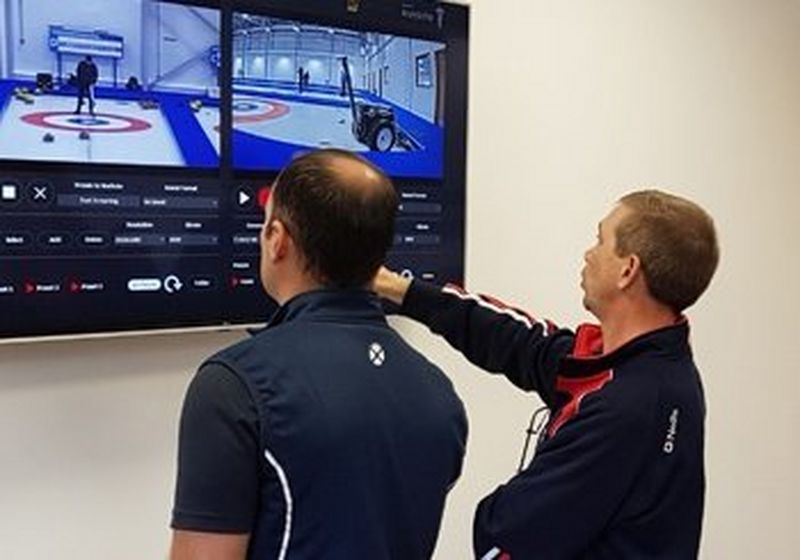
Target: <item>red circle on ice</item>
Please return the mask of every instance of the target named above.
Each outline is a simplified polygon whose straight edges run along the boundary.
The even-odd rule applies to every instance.
[[[66,111],[46,112],[32,113],[24,116],[20,119],[28,124],[45,128],[69,131],[86,131],[96,133],[109,133],[138,132],[153,128],[149,122],[135,118],[109,114],[97,114],[93,117],[84,118],[79,122],[69,122],[78,120],[73,113]]]
[[[247,99],[239,99],[234,102],[234,109],[233,122],[237,124],[261,122],[278,118],[290,112],[289,106],[273,100],[268,100],[245,98]],[[256,114],[255,111],[261,111]]]

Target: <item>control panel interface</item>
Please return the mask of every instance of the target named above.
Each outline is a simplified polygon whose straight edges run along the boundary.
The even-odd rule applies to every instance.
[[[21,336],[201,325],[265,322],[276,306],[263,291],[259,274],[260,244],[263,213],[273,178],[240,180],[224,187],[217,178],[185,178],[81,173],[70,175],[26,172],[0,181],[0,337]],[[433,281],[454,278],[461,272],[452,268],[446,252],[457,250],[460,236],[448,236],[448,209],[439,184],[423,181],[397,181],[396,186],[400,200],[394,243],[387,264],[401,273]]]
[[[361,3],[342,0],[84,0],[93,9],[75,10],[71,3],[53,0],[0,1],[0,18],[9,33],[0,34],[0,339],[159,329],[177,329],[266,323],[277,306],[264,292],[260,275],[260,238],[264,207],[277,174],[298,155],[323,147],[354,151],[384,170],[394,183],[400,203],[388,266],[404,275],[443,283],[463,281],[469,7],[456,4],[396,1]]]
[[[225,290],[220,257],[226,242],[220,216],[222,194],[220,185],[213,180],[155,180],[146,176],[124,177],[88,173],[74,176],[18,174],[12,179],[0,180],[0,335],[82,331],[88,324],[99,330],[187,323],[198,315],[198,305],[204,316],[222,319],[221,301],[215,295]]]

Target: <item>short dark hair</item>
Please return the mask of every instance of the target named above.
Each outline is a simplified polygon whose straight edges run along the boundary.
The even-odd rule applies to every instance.
[[[644,190],[627,194],[620,199],[620,203],[631,211],[616,228],[616,249],[619,256],[635,254],[639,256],[647,285],[651,295],[678,313],[696,302],[709,285],[719,262],[719,249],[713,220],[699,205],[684,198],[656,190]]]
[[[283,221],[305,260],[309,271],[323,285],[340,288],[363,287],[371,280],[383,262],[394,239],[394,222],[398,206],[398,197],[390,180],[382,171],[362,157],[347,151],[335,149],[325,149],[308,153],[296,159],[279,174],[272,192],[273,216]],[[373,173],[371,178],[355,179],[336,167],[336,163],[354,163]]]

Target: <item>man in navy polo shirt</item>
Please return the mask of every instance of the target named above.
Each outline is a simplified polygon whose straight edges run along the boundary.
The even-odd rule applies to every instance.
[[[261,237],[261,273],[264,290],[281,306],[263,331],[209,358],[200,368],[187,391],[181,418],[176,496],[173,514],[172,560],[311,559],[352,560],[429,559],[434,549],[447,493],[461,473],[467,427],[463,406],[444,373],[409,346],[388,326],[378,300],[368,287],[393,241],[393,229],[398,200],[390,180],[378,169],[358,156],[338,150],[322,150],[298,158],[279,175],[266,208]]]

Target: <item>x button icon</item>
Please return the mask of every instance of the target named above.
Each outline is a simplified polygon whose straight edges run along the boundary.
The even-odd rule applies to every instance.
[[[37,204],[43,205],[51,203],[53,198],[53,190],[52,185],[46,182],[35,182],[28,185],[30,200]]]

